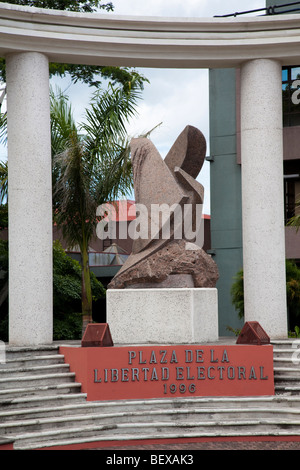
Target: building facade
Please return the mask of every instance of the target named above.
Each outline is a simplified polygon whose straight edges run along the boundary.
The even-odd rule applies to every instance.
[[[220,278],[217,285],[219,297],[219,332],[220,336],[229,334],[228,327],[238,330],[243,324],[243,320],[239,319],[231,300],[231,288],[238,271],[243,268],[242,206],[242,186],[241,167],[242,163],[241,146],[241,107],[240,70],[235,68],[219,68],[209,70],[210,122],[210,138],[211,210],[211,252],[219,268]],[[295,201],[300,198],[300,93],[298,89],[300,85],[300,64],[282,67],[283,133],[283,163],[285,223],[295,214]],[[300,230],[297,234],[294,228],[285,226],[285,235],[286,258],[300,263]],[[266,0],[266,8],[272,8],[272,0]],[[282,0],[275,3],[278,6],[288,3]],[[286,13],[285,8],[280,8],[280,13]],[[287,6],[286,10],[292,8]]]

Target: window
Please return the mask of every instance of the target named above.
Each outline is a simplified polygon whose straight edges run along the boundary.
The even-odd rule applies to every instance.
[[[299,160],[291,160],[289,161],[284,161],[284,178],[285,200],[285,223],[287,223],[291,217],[298,214],[300,208],[296,208],[296,203],[300,198],[300,185]]]
[[[296,126],[300,126],[300,66],[290,66],[288,67],[283,67],[282,72],[282,86],[283,108],[283,127]]]

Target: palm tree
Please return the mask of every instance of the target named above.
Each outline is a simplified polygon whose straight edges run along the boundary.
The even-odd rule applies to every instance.
[[[99,220],[96,216],[97,206],[112,200],[119,196],[128,194],[132,187],[132,174],[127,140],[126,123],[136,112],[136,104],[140,94],[140,88],[132,83],[130,89],[109,87],[106,91],[96,92],[91,102],[90,108],[86,110],[86,121],[77,128],[74,124],[67,100],[60,96],[55,109],[52,105],[51,109],[59,111],[56,115],[56,120],[52,115],[53,148],[65,149],[55,154],[53,161],[53,184],[54,188],[53,199],[55,221],[62,230],[63,235],[69,246],[79,245],[82,259],[82,311],[84,319],[84,325],[92,320],[92,298],[88,254],[89,243]]]
[[[2,205],[5,201],[7,199],[8,185],[8,166],[7,161],[5,162],[0,161],[0,205]]]
[[[287,225],[290,226],[295,227],[297,232],[299,232],[298,231],[300,227],[300,211],[299,213],[294,215],[288,222]],[[295,209],[298,208],[300,209],[300,200],[298,200],[295,205]]]

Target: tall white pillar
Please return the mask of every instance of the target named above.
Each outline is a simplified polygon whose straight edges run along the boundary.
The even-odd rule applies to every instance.
[[[7,72],[8,145],[8,179],[9,229],[9,344],[14,345],[38,345],[52,342],[53,333],[52,282],[52,192],[49,88],[49,66],[47,57],[39,53],[19,53],[6,56]]]
[[[287,337],[287,322],[285,256],[284,207],[283,178],[282,110],[281,64],[274,60],[260,59],[249,61],[243,65],[241,71],[241,125],[242,181],[243,236],[245,321],[258,321],[272,339]]]

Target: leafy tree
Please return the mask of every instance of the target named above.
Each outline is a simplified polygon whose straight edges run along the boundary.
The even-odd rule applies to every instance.
[[[0,160],[0,205],[2,205],[6,199],[7,198],[8,184],[8,166],[7,162],[1,162]]]
[[[8,321],[8,317],[7,313],[8,309],[8,265],[9,261],[8,256],[8,241],[0,239],[0,339],[5,342],[7,335]],[[7,204],[0,204],[0,231],[6,229],[8,225],[8,211]]]
[[[83,0],[12,0],[4,1],[6,0],[1,0],[1,3],[7,3],[25,6],[41,8],[61,10],[67,10],[77,12],[84,12],[91,13],[97,11],[97,9],[104,9],[111,12],[114,8],[112,2],[110,2],[103,4],[102,0],[93,0],[89,1]]]
[[[0,340],[7,341],[8,332],[8,242],[4,240],[0,240]]]
[[[95,93],[89,109],[87,109],[85,122],[76,129],[70,111],[68,101],[60,95],[57,109],[61,109],[54,126],[56,136],[53,140],[59,149],[65,146],[65,150],[54,156],[53,168],[54,192],[53,200],[55,221],[62,230],[64,238],[70,247],[79,246],[82,259],[82,311],[88,322],[92,319],[92,300],[88,254],[89,243],[99,220],[96,215],[98,206],[114,199],[121,194],[126,195],[132,188],[132,173],[127,142],[126,125],[129,118],[135,114],[137,101],[140,96],[139,87],[134,81],[129,89],[109,87],[106,91]]]
[[[59,241],[53,242],[53,336],[54,340],[72,340],[81,338],[82,330],[81,297],[81,265],[66,254]],[[8,242],[0,239],[0,340],[4,341],[8,341]],[[105,296],[105,289],[97,279],[93,273],[91,273],[91,285],[93,302],[97,302]]]
[[[290,226],[295,227],[297,232],[299,232],[298,231],[300,227],[300,211],[299,213],[294,215],[288,222],[287,225]],[[299,208],[300,210],[300,200],[299,200],[297,201],[296,202],[296,207],[294,208]]]
[[[79,263],[66,254],[59,241],[55,241],[53,245],[53,301],[54,323],[53,336],[55,340],[65,339],[64,340],[80,339],[82,332],[81,295],[81,267]],[[91,273],[91,285],[93,302],[96,302],[105,296],[105,290],[102,285],[97,279],[93,273]]]
[[[8,228],[8,205],[7,203],[5,204],[0,204],[0,231],[1,231]],[[1,193],[1,181],[0,183],[0,195]]]
[[[133,79],[137,80],[142,90],[144,82],[148,82],[148,80],[134,69],[123,67],[99,66],[95,66],[72,64],[50,63],[49,68],[50,77],[57,75],[63,77],[67,74],[69,74],[73,83],[80,82],[99,88],[101,84],[101,78],[107,79],[126,87]],[[9,3],[24,6],[79,12],[92,13],[102,9],[108,11],[113,11],[114,9],[112,2],[106,2],[104,3],[100,0],[84,0],[80,1],[72,0],[10,0],[6,2],[6,0],[0,0],[0,3]],[[0,81],[6,81],[6,74],[5,59],[0,58]]]
[[[238,319],[243,319],[244,317],[244,289],[243,270],[241,269],[234,278],[234,282],[231,288],[231,296],[232,302],[238,314]]]
[[[67,97],[60,92],[55,93],[51,90],[51,135],[53,162],[53,209],[55,222],[62,228],[63,235],[69,246],[79,245],[82,258],[82,312],[90,321],[92,317],[92,297],[88,255],[89,242],[97,224],[96,210],[99,205],[116,198],[121,194],[126,195],[132,188],[132,174],[128,146],[126,142],[126,124],[130,117],[136,113],[136,102],[142,96],[138,81],[133,81],[128,89],[123,87],[117,88],[110,86],[104,92],[96,91],[92,99],[90,108],[86,110],[86,120],[78,129],[73,118],[71,106]],[[3,197],[7,194],[7,166],[3,166],[3,172],[0,183]]]
[[[287,295],[287,302],[289,313],[289,318],[290,328],[294,329],[300,319],[300,269],[295,262],[291,261],[286,261],[286,273]]]
[[[0,104],[0,142],[1,144],[6,143],[6,135],[7,127],[7,114],[5,113],[1,113],[1,102]]]

